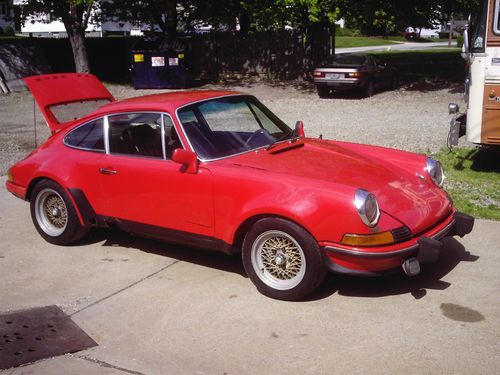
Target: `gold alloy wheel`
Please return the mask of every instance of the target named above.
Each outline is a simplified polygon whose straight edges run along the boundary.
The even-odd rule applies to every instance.
[[[301,282],[304,277],[306,268],[306,263],[304,253],[301,247],[295,239],[288,234],[282,231],[273,230],[262,233],[253,243],[251,259],[253,268],[260,279],[267,285],[275,289],[282,290],[288,290],[294,288]]]
[[[68,217],[67,208],[64,200],[59,193],[52,189],[46,188],[39,192],[36,198],[35,205],[35,215],[37,222],[42,230],[49,236],[56,237],[62,234],[66,228],[68,221]]]

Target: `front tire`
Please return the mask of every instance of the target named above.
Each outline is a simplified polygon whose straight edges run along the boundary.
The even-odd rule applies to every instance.
[[[294,223],[281,218],[266,218],[258,221],[251,227],[244,240],[242,252],[243,264],[250,279],[261,293],[271,298],[283,300],[300,300],[315,290],[323,280],[326,274],[326,268],[317,242],[306,230]]]
[[[395,90],[397,89],[399,85],[399,81],[397,76],[395,75],[394,75],[392,80],[391,83],[391,90]]]
[[[81,226],[74,206],[67,192],[58,184],[50,180],[42,180],[33,188],[30,201],[31,217],[36,229],[43,238],[50,243],[58,245],[67,245],[82,238],[87,234],[89,229]]]
[[[373,96],[374,92],[374,82],[371,78],[365,85],[363,92],[363,96],[366,98]]]

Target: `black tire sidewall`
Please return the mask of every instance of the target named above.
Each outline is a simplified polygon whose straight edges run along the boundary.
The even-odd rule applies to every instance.
[[[265,218],[256,222],[251,228],[246,235],[243,243],[242,252],[243,265],[247,274],[258,290],[263,294],[274,299],[287,300],[298,300],[303,298],[312,292],[324,279],[326,272],[326,267],[318,245],[315,239],[304,229],[298,225],[285,219],[279,218]],[[277,230],[287,233],[297,241],[301,247],[305,257],[306,263],[306,269],[305,274],[301,282],[293,288],[288,290],[277,290],[265,284],[259,277],[253,267],[252,262],[252,247],[254,242],[259,235],[269,230]]]
[[[371,78],[366,84],[365,88],[364,89],[364,93],[363,93],[366,98],[373,96],[374,92],[374,82]]]
[[[329,94],[329,90],[330,91],[328,87],[321,86],[317,86],[318,97],[319,96],[321,98],[327,98]]]
[[[87,233],[88,229],[81,226],[77,213],[71,199],[65,189],[55,182],[51,180],[42,180],[36,184],[31,193],[30,198],[30,210],[33,223],[38,232],[47,242],[58,245],[67,245],[83,237]],[[66,206],[68,222],[64,231],[60,236],[52,236],[46,233],[40,226],[36,218],[36,199],[40,192],[47,188],[56,191],[62,198]]]

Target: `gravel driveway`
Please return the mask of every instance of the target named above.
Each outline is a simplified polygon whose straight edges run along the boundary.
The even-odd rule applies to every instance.
[[[322,134],[324,138],[359,142],[391,147],[420,152],[436,151],[445,146],[450,117],[447,113],[447,106],[450,101],[461,102],[460,87],[443,82],[416,86],[404,86],[397,90],[378,93],[373,97],[364,99],[354,96],[346,96],[323,99],[318,98],[314,86],[306,82],[268,83],[256,81],[243,84],[212,84],[203,86],[202,89],[228,89],[242,91],[256,96],[283,120],[292,127],[298,119],[303,120],[307,136],[316,137]],[[23,157],[34,148],[33,109],[33,100],[29,91],[7,95],[0,95],[0,175],[5,175],[9,166]],[[106,85],[117,99],[161,92],[166,90],[135,90],[129,86]],[[49,132],[40,113],[37,108],[37,139],[39,144],[48,137]]]

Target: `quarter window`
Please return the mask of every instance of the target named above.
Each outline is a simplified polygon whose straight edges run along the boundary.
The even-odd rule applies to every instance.
[[[165,140],[166,158],[171,159],[172,154],[174,150],[178,148],[182,148],[182,145],[174,126],[172,119],[168,116],[164,114],[164,134]]]
[[[98,151],[104,152],[105,148],[104,143],[103,118],[90,122],[78,127],[72,131],[66,136],[64,141],[66,145],[77,148],[82,149]]]
[[[143,156],[155,158],[163,158],[161,114],[153,113],[132,113],[128,114],[113,115],[108,117],[109,127],[109,147],[111,153],[120,154]]]

